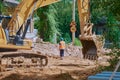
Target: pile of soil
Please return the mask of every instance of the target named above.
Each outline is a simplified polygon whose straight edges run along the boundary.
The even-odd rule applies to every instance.
[[[41,54],[45,54],[46,56],[46,54],[50,56],[59,56],[59,45],[57,44],[52,44],[48,42],[47,44],[47,42],[45,43],[46,42],[42,43],[35,44],[35,46],[33,50],[36,51],[40,52]],[[77,56],[81,58],[82,58],[82,49],[81,51],[82,47],[78,46],[67,45],[66,43],[65,56]]]

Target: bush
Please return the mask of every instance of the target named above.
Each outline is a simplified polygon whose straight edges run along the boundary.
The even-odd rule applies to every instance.
[[[75,38],[74,45],[77,46],[82,46],[82,45],[79,39],[77,38]]]
[[[69,33],[65,33],[65,36],[63,36],[64,39],[67,44],[71,42],[71,38]]]

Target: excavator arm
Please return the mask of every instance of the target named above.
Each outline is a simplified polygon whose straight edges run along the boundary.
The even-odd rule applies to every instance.
[[[55,3],[59,1],[60,0],[22,0],[18,6],[16,7],[11,19],[10,18],[10,22],[8,24],[6,29],[3,29],[3,27],[1,24],[0,29],[0,48],[15,49],[31,49],[32,45],[32,44],[31,40],[25,39],[25,36],[29,26],[30,26],[29,23],[30,25],[30,20],[32,17],[35,10],[41,7],[49,5],[53,3]],[[22,33],[22,37],[21,35]]]
[[[10,33],[11,36],[16,34],[16,30],[17,32],[18,30],[23,24],[24,23],[27,21],[31,14],[32,15],[33,15],[33,11],[41,7],[52,4],[53,3],[58,2],[58,0],[22,0],[22,1],[17,7],[14,12],[12,16],[12,18],[9,23],[8,26]]]
[[[85,35],[84,30],[85,32],[85,26],[87,26],[89,24],[90,20],[90,9],[89,11],[90,8],[89,3],[90,5],[90,0],[78,0],[78,8],[79,14],[80,26],[81,36],[84,37]],[[91,28],[92,28],[92,27],[91,26]]]
[[[82,50],[83,56],[86,60],[86,58],[89,59],[97,59],[98,55],[97,54],[97,49],[98,51],[97,47],[96,43],[97,44],[95,40],[95,35],[92,33],[93,23],[90,22],[90,0],[78,0],[77,4],[78,3],[79,21],[80,19],[80,32],[81,30],[80,40],[82,44],[82,48],[83,46]]]

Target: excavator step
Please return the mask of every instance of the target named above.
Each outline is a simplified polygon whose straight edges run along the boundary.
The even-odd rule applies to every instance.
[[[110,78],[113,72],[105,71],[102,72],[97,74],[93,76],[89,76],[88,79],[89,80],[110,80]],[[120,72],[116,72],[112,80],[120,80]]]

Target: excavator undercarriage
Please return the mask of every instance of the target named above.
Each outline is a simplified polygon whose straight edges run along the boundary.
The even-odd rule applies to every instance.
[[[4,53],[6,52],[4,52],[0,57],[0,71],[6,71],[11,70],[15,68],[26,68],[24,69],[28,68],[32,68],[30,67],[35,68],[37,68],[35,67],[40,68],[46,66],[48,64],[48,60],[47,56],[39,54],[40,53],[23,53],[19,52],[21,53],[17,52],[11,52],[13,53],[9,52]]]

